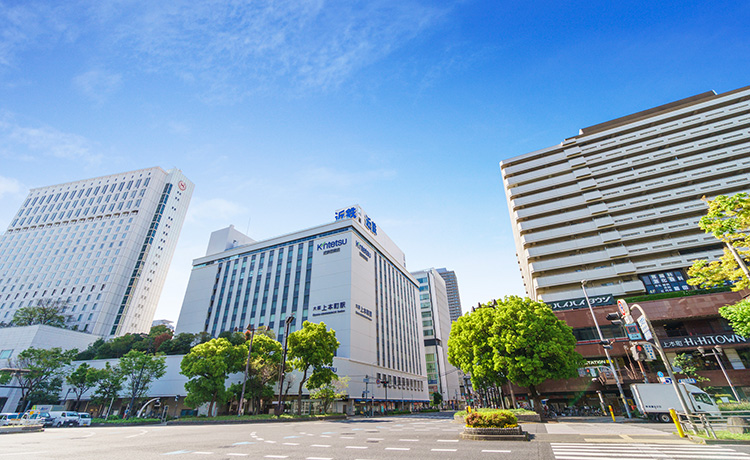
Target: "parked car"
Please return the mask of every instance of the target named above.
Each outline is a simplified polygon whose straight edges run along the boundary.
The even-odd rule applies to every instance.
[[[19,419],[21,415],[17,413],[0,413],[0,426],[4,426],[10,424],[12,420],[17,420]]]
[[[90,414],[88,413],[82,412],[84,413],[78,413],[79,419],[78,426],[90,426],[92,420]]]
[[[32,410],[24,413],[21,418],[25,423],[36,423],[41,424],[45,427],[53,426],[54,421],[54,417],[51,416],[49,412],[41,412]]]
[[[79,417],[77,412],[69,411],[53,411],[49,413],[54,419],[52,426],[58,427],[67,426],[79,426]]]

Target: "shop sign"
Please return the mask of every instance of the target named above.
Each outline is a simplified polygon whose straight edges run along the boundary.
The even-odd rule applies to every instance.
[[[312,314],[313,317],[333,314],[342,313],[346,311],[346,302],[337,302],[330,304],[325,304],[314,306]]]
[[[544,302],[556,311],[583,308],[587,308],[586,297],[580,298],[551,302]],[[612,294],[605,294],[607,295],[594,296],[588,297],[592,307],[610,305],[614,303],[614,299]]]
[[[719,345],[747,343],[747,338],[734,334],[710,334],[712,335],[693,336],[662,339],[662,347],[666,349],[669,348],[694,347],[702,346]]]

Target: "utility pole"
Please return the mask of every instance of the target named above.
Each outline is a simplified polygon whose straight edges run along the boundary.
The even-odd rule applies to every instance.
[[[587,280],[582,280],[581,283],[584,296],[600,339],[600,343],[604,350],[607,359],[609,363],[610,369],[613,374],[622,402],[624,408],[628,418],[633,418],[627,403],[621,383],[608,350],[611,346],[604,338],[597,321],[585,287]]]
[[[715,346],[712,352],[708,353],[703,347],[698,347],[698,351],[704,356],[714,356],[722,371],[726,380],[732,391],[737,401],[737,402],[741,402],[737,392],[730,379],[722,362],[721,357],[723,353],[723,349],[719,346]]]

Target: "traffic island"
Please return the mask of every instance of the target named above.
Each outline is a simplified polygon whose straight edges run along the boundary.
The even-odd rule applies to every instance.
[[[44,431],[44,427],[41,425],[13,425],[9,426],[4,426],[0,427],[0,434],[9,434],[31,432],[37,432]]]
[[[493,441],[527,441],[529,437],[528,433],[524,432],[518,424],[518,420],[516,415],[506,410],[500,410],[491,412],[476,412],[470,413],[465,416],[465,427],[463,433],[459,434],[461,439],[470,440]]]
[[[480,428],[466,426],[460,436],[461,439],[469,440],[488,441],[528,441],[529,437],[528,433],[523,431],[520,426],[503,428]]]

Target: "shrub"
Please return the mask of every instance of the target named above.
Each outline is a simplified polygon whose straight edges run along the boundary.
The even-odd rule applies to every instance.
[[[502,410],[497,412],[487,413],[473,412],[465,417],[466,426],[476,428],[508,428],[517,426],[517,417],[509,411]]]

